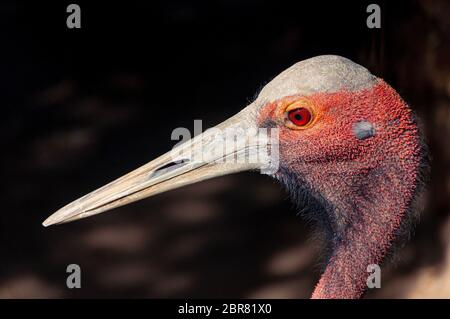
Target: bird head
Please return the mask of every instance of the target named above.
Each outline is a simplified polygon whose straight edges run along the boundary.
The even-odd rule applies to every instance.
[[[273,175],[286,186],[297,203],[315,204],[315,212],[326,212],[325,216],[317,214],[317,221],[321,223],[336,242],[343,238],[349,227],[353,226],[362,215],[361,210],[368,211],[372,217],[381,216],[383,209],[399,210],[399,203],[405,212],[413,198],[418,185],[424,158],[424,152],[415,118],[411,110],[397,93],[384,81],[374,76],[366,69],[344,58],[336,56],[321,56],[301,62],[284,72],[263,89],[256,102],[262,104],[257,119],[258,127],[277,128],[279,133],[279,168]],[[387,213],[392,216],[397,214]]]
[[[330,248],[325,271],[312,297],[358,297],[364,292],[367,265],[380,263],[396,238],[409,211],[418,188],[424,153],[414,116],[408,106],[390,86],[363,67],[343,57],[328,55],[304,60],[285,70],[265,86],[255,100],[236,115],[215,127],[176,147],[171,151],[128,174],[62,208],[43,222],[45,226],[67,222],[97,214],[128,203],[182,186],[214,177],[246,170],[260,170],[282,182],[299,205],[308,208],[308,216],[316,220],[323,230]],[[230,148],[224,147],[224,141],[231,131],[237,144]],[[258,134],[263,129],[266,134]]]

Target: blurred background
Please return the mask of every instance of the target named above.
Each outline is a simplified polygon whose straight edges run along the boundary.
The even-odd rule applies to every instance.
[[[321,54],[339,54],[365,66],[392,85],[421,117],[432,155],[432,175],[425,209],[415,235],[393,262],[382,269],[382,288],[368,293],[366,298],[450,298],[450,2],[443,0],[426,1],[298,1],[291,3],[281,1],[229,0],[202,2],[170,1],[110,2],[105,1],[12,2],[4,1],[0,4],[0,30],[2,42],[0,57],[2,181],[0,224],[0,298],[194,297],[309,298],[320,273],[320,252],[305,222],[300,218],[280,186],[268,177],[257,174],[245,173],[207,181],[126,206],[109,213],[62,226],[42,228],[42,220],[65,204],[171,149],[171,131],[179,126],[193,130],[193,119],[202,119],[205,129],[219,123],[245,106],[265,83],[295,62]],[[82,289],[66,289],[67,264],[79,264],[82,272]],[[368,29],[366,7],[371,2],[381,5],[382,29]],[[72,2],[81,6],[81,29],[68,29],[66,7]]]

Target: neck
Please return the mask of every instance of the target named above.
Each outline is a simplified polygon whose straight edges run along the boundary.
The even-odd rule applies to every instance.
[[[348,227],[342,237],[334,238],[332,245],[332,251],[323,274],[313,293],[312,298],[360,298],[366,289],[367,279],[370,274],[367,270],[368,266],[373,264],[380,265],[396,237],[396,234],[406,213],[406,209],[402,206],[400,211],[393,207],[390,210],[378,211],[378,215],[373,215],[373,211],[362,209],[357,211],[361,216]],[[368,225],[365,220],[375,219],[373,224]]]
[[[331,253],[325,270],[311,298],[360,298],[367,287],[367,279],[372,272],[368,272],[368,266],[373,264],[380,265],[399,234],[403,223],[409,220],[411,213],[411,203],[416,191],[417,180],[416,167],[399,165],[395,170],[390,167],[373,169],[360,180],[355,180],[354,176],[340,176],[348,187],[341,187],[339,195],[335,193],[335,189],[327,195],[326,191],[322,192],[330,204],[332,212],[328,214],[329,218],[328,227],[332,233],[330,240],[331,246]],[[364,190],[356,195],[354,191],[355,187]]]

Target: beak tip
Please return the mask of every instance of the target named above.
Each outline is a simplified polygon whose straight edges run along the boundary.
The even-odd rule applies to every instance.
[[[53,219],[51,215],[50,217],[49,217],[42,222],[42,226],[45,227],[47,227],[55,224],[57,223],[53,220],[54,218]]]
[[[49,219],[45,220],[42,224],[43,227],[47,227],[51,225],[51,223],[47,220]]]

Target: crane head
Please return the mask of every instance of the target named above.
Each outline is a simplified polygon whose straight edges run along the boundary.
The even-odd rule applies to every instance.
[[[420,148],[416,125],[410,110],[394,90],[363,67],[343,57],[332,55],[324,55],[301,61],[282,72],[263,88],[255,101],[231,118],[143,166],[63,207],[44,221],[43,226],[62,223],[90,216],[163,192],[210,178],[246,170],[262,170],[284,182],[290,188],[306,188],[321,198],[333,197],[345,178],[362,192],[367,192],[367,175],[374,174],[383,175],[380,163],[388,166],[399,163],[392,158],[404,158],[403,167],[396,167],[405,171],[405,176],[412,178],[408,185],[412,185],[420,159]],[[231,131],[240,141],[233,147],[224,147],[224,141]],[[276,134],[258,134],[259,129],[276,129]],[[354,181],[359,175],[361,185],[357,186]],[[350,195],[342,189],[342,196]],[[390,180],[391,186],[399,181]],[[266,152],[267,156],[262,155],[261,150]],[[257,159],[249,160],[253,155]]]
[[[174,148],[166,154],[63,207],[44,221],[44,226],[68,222],[101,213],[123,205],[179,187],[215,177],[247,170],[258,170],[276,178],[284,184],[296,202],[309,207],[309,213],[322,227],[330,245],[327,268],[312,297],[358,297],[363,293],[367,265],[381,262],[408,219],[421,184],[421,175],[426,162],[426,154],[413,113],[393,88],[360,65],[340,56],[326,55],[302,61],[285,70],[265,86],[255,100],[240,112],[213,128]]]

